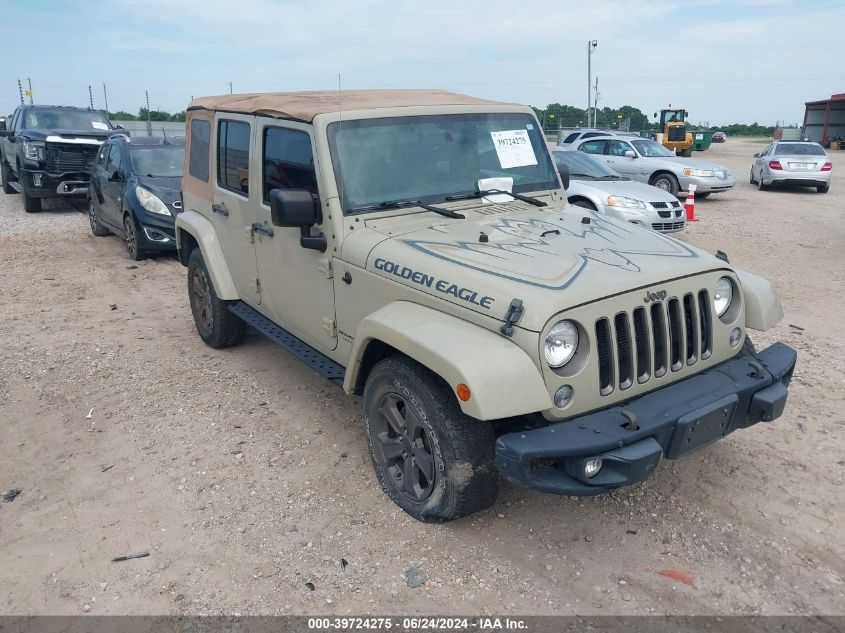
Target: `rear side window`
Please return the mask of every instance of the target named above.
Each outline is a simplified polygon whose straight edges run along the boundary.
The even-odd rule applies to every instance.
[[[586,132],[588,133],[584,133],[583,137],[584,139],[591,138],[599,136],[603,136],[606,134],[603,132]]]
[[[263,148],[263,172],[262,176],[263,188],[263,201],[268,202],[270,192],[274,189],[305,189],[318,196],[317,185],[310,136],[304,131],[283,128],[271,127],[265,129]]]
[[[603,154],[606,145],[606,141],[600,140],[596,141],[588,141],[583,143],[579,146],[579,150],[586,153],[595,154]]]
[[[563,143],[568,144],[566,143],[571,143],[577,139],[580,133],[579,132],[575,132],[570,134],[564,139]]]
[[[217,152],[218,184],[222,187],[244,195],[248,195],[249,179],[249,161],[250,127],[246,122],[224,120],[219,122]]]
[[[778,143],[775,150],[774,155],[779,156],[791,155],[824,156],[826,151],[819,145],[814,143]]]
[[[200,120],[193,120],[191,123],[190,138],[190,149],[189,174],[193,177],[208,183],[209,173],[209,155],[210,125],[208,121]]]

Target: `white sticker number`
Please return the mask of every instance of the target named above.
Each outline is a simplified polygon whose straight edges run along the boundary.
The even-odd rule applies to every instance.
[[[490,132],[501,167],[505,169],[538,164],[527,130],[506,130],[508,131]]]

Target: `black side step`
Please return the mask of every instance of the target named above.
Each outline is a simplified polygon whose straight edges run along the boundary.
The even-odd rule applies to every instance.
[[[229,310],[248,324],[310,366],[324,377],[342,387],[345,373],[345,369],[292,334],[278,326],[242,301],[236,301],[229,304]]]
[[[22,193],[23,190],[21,185],[20,182],[16,181],[9,181],[8,186],[9,186],[14,189],[18,193]]]

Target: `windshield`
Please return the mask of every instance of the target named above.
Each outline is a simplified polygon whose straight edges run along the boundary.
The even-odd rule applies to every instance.
[[[776,148],[775,155],[780,156],[792,155],[823,156],[825,155],[825,151],[820,145],[813,143],[779,143]]]
[[[53,108],[51,109],[31,109],[26,111],[22,121],[24,129],[66,130],[83,131],[109,131],[111,127],[106,117],[98,111],[91,111]]]
[[[541,133],[530,115],[521,113],[474,113],[353,120],[333,123],[327,128],[334,170],[345,211],[389,201],[415,200],[430,203],[444,202],[448,197],[473,193],[482,188],[491,188],[490,183],[480,186],[479,179],[503,178],[512,179],[512,192],[525,192],[556,189],[560,186]],[[494,188],[504,188],[500,182]]]
[[[654,141],[645,139],[647,140],[635,140],[631,141],[634,146],[643,157],[675,157],[674,153],[662,145]]]
[[[132,147],[129,153],[133,172],[138,175],[153,177],[172,177],[177,178],[182,177],[184,153],[184,146],[173,146]]]
[[[599,179],[609,180],[623,179],[620,175],[612,169],[608,167],[588,154],[578,151],[552,151],[553,157],[558,166],[565,165],[569,170],[571,179],[582,180],[594,180]]]

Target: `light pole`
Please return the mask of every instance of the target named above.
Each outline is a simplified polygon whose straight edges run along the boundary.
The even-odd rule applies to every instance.
[[[597,40],[591,40],[587,42],[588,72],[588,80],[587,85],[588,89],[587,100],[587,109],[586,111],[587,123],[586,127],[590,127],[590,123],[591,117],[590,113],[591,103],[591,56],[597,45]]]

